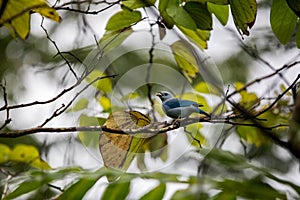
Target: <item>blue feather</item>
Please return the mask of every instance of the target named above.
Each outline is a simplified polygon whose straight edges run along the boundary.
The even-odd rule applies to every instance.
[[[174,96],[170,93],[165,91],[161,91],[163,92],[158,92],[157,95],[161,100],[163,109],[167,116],[168,116],[175,119],[187,117],[193,113],[198,113],[206,115],[208,117],[210,117],[211,116],[204,111],[198,108],[202,105],[200,105],[196,102],[188,100],[183,100],[172,97]]]

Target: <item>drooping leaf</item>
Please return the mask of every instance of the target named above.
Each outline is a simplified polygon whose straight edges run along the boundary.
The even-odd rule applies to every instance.
[[[197,29],[206,30],[212,30],[212,18],[211,14],[208,10],[206,5],[199,2],[195,2],[191,1],[190,2],[186,2],[186,3],[183,7],[191,17],[195,23]],[[180,25],[182,25],[181,23]]]
[[[220,94],[219,90],[216,89],[212,84],[205,82],[201,81],[203,82],[200,82],[193,87],[195,91],[206,94],[211,94],[218,95]]]
[[[126,30],[108,31],[105,32],[104,36],[100,39],[99,44],[100,47],[104,49],[105,52],[112,50],[117,47],[121,45],[132,33],[133,32],[132,28],[127,28]]]
[[[191,51],[191,46],[184,41],[183,40],[179,40],[175,42],[170,46],[174,55],[176,61],[179,66],[182,70],[188,80],[191,82],[193,78],[195,78],[197,74],[199,71],[197,61],[192,50]]]
[[[108,199],[113,200],[126,199],[127,196],[130,190],[130,180],[122,180],[122,178],[117,181],[110,183],[107,187],[102,197],[102,199]]]
[[[78,138],[85,147],[98,148],[99,132],[92,131],[94,132],[92,132],[82,131],[78,133]],[[79,118],[79,122],[80,126],[95,126],[99,125],[99,122],[97,118],[95,117],[91,117],[84,114],[81,114]]]
[[[105,29],[108,31],[112,31],[121,30],[129,27],[133,24],[141,20],[141,13],[138,11],[132,11],[125,9],[123,10],[118,12],[112,16],[110,17],[109,21],[108,21]]]
[[[198,29],[194,30],[188,29],[182,26],[177,25],[179,26],[178,27],[181,31],[182,32],[188,37],[188,39],[202,49],[206,49],[207,47],[207,41],[209,40],[210,36],[210,31],[202,30]]]
[[[227,24],[229,16],[229,6],[227,5],[222,5],[211,3],[207,3],[207,5],[209,12],[213,13],[217,18],[224,27]]]
[[[174,21],[173,20],[166,10],[171,4],[172,7],[172,3],[175,7],[177,5],[176,0],[162,0],[164,1],[159,1],[158,10],[159,8],[160,16],[162,17],[162,21],[167,28],[172,29],[174,25]]]
[[[7,26],[7,27],[21,38],[26,39],[29,33],[30,29],[30,14],[32,11],[38,13],[55,21],[60,22],[61,20],[60,16],[59,15],[54,8],[51,8],[48,4],[46,0],[9,0],[11,1],[7,1],[4,5],[4,1],[2,1],[1,8],[2,12],[0,16],[0,26],[2,25]]]
[[[182,7],[177,4],[168,4],[168,6],[166,10],[167,13],[176,25],[179,25],[189,29],[193,30],[197,29],[197,25],[196,23],[189,13]]]
[[[100,140],[99,144],[100,150],[105,166],[126,171],[133,159],[135,155],[143,144],[146,138],[142,137],[137,137],[136,135],[111,133],[107,132],[103,132],[100,136]],[[110,114],[110,115],[104,125],[108,128],[116,130],[122,130],[137,129],[147,125],[151,122],[150,118],[137,111],[131,111],[127,112],[123,111],[118,111]]]
[[[281,43],[284,44],[288,43],[290,41],[293,34],[294,33],[297,21],[297,17],[289,7],[286,1],[287,0],[274,0],[271,8],[270,17],[271,29],[272,27],[273,32]]]
[[[160,184],[141,197],[140,200],[148,200],[159,199],[163,199],[164,193],[165,195],[166,188],[166,184],[164,183],[160,183]]]
[[[242,31],[243,34],[248,35],[249,35],[248,27],[250,30],[255,23],[257,10],[257,5],[256,0],[247,0],[243,1],[239,0],[229,0],[231,9],[232,15],[234,19],[235,24],[238,30]]]

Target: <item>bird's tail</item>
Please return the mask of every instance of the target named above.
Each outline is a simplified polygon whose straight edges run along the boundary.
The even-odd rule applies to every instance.
[[[200,109],[198,109],[198,111],[199,113],[204,115],[210,118],[211,118],[211,115]]]

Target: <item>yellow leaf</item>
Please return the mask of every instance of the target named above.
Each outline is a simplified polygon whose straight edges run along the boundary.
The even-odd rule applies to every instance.
[[[210,31],[197,29],[196,30],[192,30],[179,25],[178,26],[179,28],[189,39],[191,41],[195,44],[202,49],[207,49],[207,41],[209,40],[210,36]]]
[[[33,167],[46,170],[52,169],[51,168],[48,163],[40,159],[40,155],[38,150],[33,146],[21,144],[17,144],[11,152],[9,160],[17,162],[22,162],[27,164]]]
[[[47,5],[44,6],[33,10],[36,12],[42,15],[43,16],[53,20],[57,22],[61,22],[61,18],[54,8],[52,8]]]
[[[266,137],[264,135],[259,128],[254,127],[242,126],[238,126],[236,129],[238,134],[239,134],[241,138],[242,138],[246,141],[251,144],[255,144],[256,146],[260,146],[269,142],[269,139]]]
[[[188,137],[188,139],[192,145],[198,147],[203,145],[207,145],[207,142],[205,138],[200,131],[201,128],[203,128],[203,125],[201,123],[197,123],[195,124],[191,124],[186,127],[186,131],[191,134]],[[200,145],[199,143],[200,141]]]
[[[139,150],[145,140],[143,137],[137,137],[137,135],[121,134],[111,133],[107,132],[103,132],[100,136],[99,146],[100,150],[105,166],[126,171],[131,163],[135,155]],[[122,111],[118,111],[111,114],[110,115],[104,125],[108,128],[118,130],[137,129],[147,125],[151,122],[150,118],[137,111],[128,111],[130,112]]]
[[[3,9],[3,12],[0,19],[0,26],[4,25],[9,28],[12,32],[13,35],[16,34],[21,38],[24,39],[28,36],[30,29],[30,14],[33,10],[33,12],[37,12],[43,16],[47,17],[55,21],[59,22],[62,20],[61,19],[59,15],[54,8],[51,8],[45,0],[10,0],[4,5],[3,6],[4,1],[1,1],[1,9]]]
[[[171,46],[172,51],[174,55],[176,61],[178,65],[183,71],[183,72],[190,83],[194,77],[195,78],[197,74],[199,71],[197,61],[192,50],[191,49],[188,43],[182,40],[177,40],[179,41],[174,42]]]
[[[201,93],[210,94],[219,95],[220,93],[212,84],[205,82],[200,82],[194,86],[194,89],[199,92]]]
[[[178,98],[183,99],[194,101],[202,105],[201,109],[205,111],[206,112],[211,112],[212,110],[212,109],[208,104],[206,100],[203,96],[190,92],[189,93],[185,93],[178,97]]]
[[[105,96],[101,96],[99,100],[99,102],[101,105],[104,111],[107,111],[111,109],[111,103],[110,99]]]
[[[9,156],[11,151],[9,147],[7,145],[1,144],[0,145],[0,164],[3,163],[7,162],[9,160]]]

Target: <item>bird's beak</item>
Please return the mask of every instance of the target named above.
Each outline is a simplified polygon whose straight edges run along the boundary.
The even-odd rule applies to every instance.
[[[157,92],[156,95],[156,96],[161,97],[162,96],[161,92]]]

